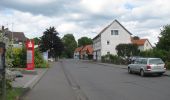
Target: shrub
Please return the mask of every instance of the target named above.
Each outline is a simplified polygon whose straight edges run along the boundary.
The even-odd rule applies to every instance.
[[[34,56],[34,60],[35,66],[36,68],[40,68],[41,66],[44,62],[42,55],[38,49],[35,49]]]
[[[26,48],[24,47],[22,48],[13,48],[13,62],[12,62],[15,68],[26,68]],[[34,54],[34,63],[36,68],[38,68],[47,67],[44,65],[47,65],[47,62],[45,62],[41,53],[38,49],[35,49]]]
[[[168,62],[167,60],[166,64],[166,68],[169,69],[170,69],[170,61]]]
[[[105,55],[101,57],[101,61],[105,63],[109,63],[120,64],[125,64],[125,60],[124,60],[120,57],[116,55],[108,54],[110,55]]]
[[[23,46],[23,48],[13,48],[13,60],[12,64],[13,62],[13,67],[16,67],[19,68],[17,67],[21,68],[25,68],[26,64],[26,50]]]
[[[48,62],[44,60],[42,54],[39,50],[40,49],[35,49],[34,56],[34,62],[35,60],[34,64],[35,62],[35,67],[38,68],[47,68],[48,66]]]

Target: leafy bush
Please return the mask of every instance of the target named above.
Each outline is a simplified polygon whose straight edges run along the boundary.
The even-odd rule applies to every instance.
[[[162,50],[157,49],[153,49],[153,50],[144,51],[140,52],[140,56],[145,57],[155,57],[160,58],[164,61],[170,60],[170,57],[167,55],[170,55],[170,52],[169,52]]]
[[[26,51],[25,47],[21,48],[13,48],[13,60],[12,64],[13,62],[13,67],[21,68],[25,68],[26,66]]]
[[[140,52],[140,56],[145,57],[155,57],[160,58],[166,63],[167,69],[170,69],[170,58],[169,54],[170,56],[170,51],[168,51],[157,49],[152,49],[154,50],[144,51]]]
[[[135,44],[120,44],[116,46],[117,55],[123,57],[137,56],[139,53],[138,46]]]
[[[166,68],[169,69],[170,69],[170,62],[166,62]]]
[[[40,68],[44,62],[43,57],[39,50],[37,49],[35,49],[34,56],[34,60],[35,66],[36,68]]]
[[[124,60],[120,57],[116,55],[108,54],[110,55],[105,55],[101,57],[101,61],[105,63],[109,63],[120,64],[125,64],[125,60]]]
[[[26,51],[25,47],[21,48],[13,48],[13,64],[15,68],[26,68]],[[34,63],[36,68],[38,68],[47,67],[44,65],[47,65],[47,62],[45,62],[41,53],[38,49],[35,49],[34,54]]]
[[[42,55],[38,49],[35,50],[35,55],[34,62],[35,60],[34,64],[35,62],[35,67],[38,68],[47,68],[48,64],[48,62],[44,60]]]

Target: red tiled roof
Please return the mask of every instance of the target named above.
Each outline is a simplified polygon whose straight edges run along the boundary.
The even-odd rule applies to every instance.
[[[145,45],[144,44],[147,39],[140,39],[138,40],[132,40],[133,45],[134,44],[137,44],[139,46]]]
[[[82,50],[82,52],[85,51],[89,54],[93,54],[93,49],[92,45],[88,45],[84,46],[84,48]]]
[[[80,52],[81,51],[83,47],[80,47],[76,48],[74,52]]]

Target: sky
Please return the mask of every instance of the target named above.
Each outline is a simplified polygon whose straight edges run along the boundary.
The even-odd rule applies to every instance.
[[[4,26],[9,28],[11,30],[19,32],[24,32],[27,38],[31,38],[38,37],[42,36],[44,31],[51,26],[54,26],[59,33],[62,38],[64,34],[71,33],[75,36],[76,40],[82,36],[86,36],[92,38],[96,36],[101,30],[109,24],[116,19],[135,36],[139,36],[141,38],[148,38],[150,42],[154,45],[158,41],[158,37],[161,31],[162,27],[170,23],[170,5],[169,7],[170,1],[168,0],[1,0],[0,5],[0,26],[4,25]]]

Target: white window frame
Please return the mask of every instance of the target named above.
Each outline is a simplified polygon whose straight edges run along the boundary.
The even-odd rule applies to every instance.
[[[117,29],[113,29],[115,30],[111,30],[111,35],[119,35],[119,30]],[[117,31],[117,34],[114,32]]]

